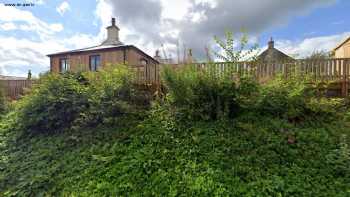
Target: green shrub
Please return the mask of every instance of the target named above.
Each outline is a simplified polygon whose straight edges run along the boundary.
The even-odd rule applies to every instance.
[[[76,80],[76,76],[73,74],[67,73],[63,75],[51,74],[47,75],[40,79],[40,83],[32,89],[31,93],[27,95],[19,101],[17,108],[18,112],[18,123],[23,127],[25,131],[33,134],[38,133],[54,133],[65,129],[71,127],[73,122],[82,112],[86,111],[89,106],[87,94],[87,87],[81,84]]]
[[[169,93],[169,100],[178,110],[180,112],[189,118],[208,120],[215,120],[224,117],[233,117],[239,108],[238,104],[236,102],[237,94],[236,96],[237,90],[236,83],[232,80],[226,80],[228,77],[215,75],[208,71],[198,71],[195,66],[189,65],[175,71],[169,68],[165,69],[163,76],[165,84]]]
[[[6,112],[7,108],[7,101],[5,95],[4,90],[1,86],[1,83],[0,86],[0,115]]]
[[[311,83],[307,76],[293,76],[290,78],[286,79],[282,76],[277,76],[277,77],[261,87],[261,93],[257,109],[260,113],[286,119],[293,121],[299,121],[311,117],[315,117],[322,118],[326,117],[330,118],[335,116],[337,113],[344,105],[343,99],[337,99],[321,97],[317,94],[317,83]]]
[[[346,139],[347,137],[345,134],[341,136],[340,141],[337,148],[333,150],[327,155],[326,156],[326,162],[333,166],[333,173],[340,177],[350,178],[350,167],[349,169],[350,163],[350,148]]]
[[[149,105],[149,97],[145,96],[132,84],[133,80],[133,74],[126,66],[118,65],[119,66],[108,67],[98,72],[89,72],[67,73],[61,75],[53,74],[43,75],[38,86],[33,88],[32,92],[21,100],[17,106],[18,120],[19,125],[23,127],[25,131],[33,134],[38,133],[52,133],[59,132],[72,127],[77,128],[88,126],[94,126],[102,123],[113,122],[119,117],[128,113],[132,113],[136,109],[141,108],[145,105]]]
[[[282,76],[278,76],[263,86],[261,93],[261,100],[259,104],[259,110],[264,114],[269,114],[277,117],[290,119],[294,119],[301,116],[305,108],[305,99],[309,96],[308,93],[309,88],[306,84],[304,80],[294,78],[287,80]]]
[[[88,91],[90,108],[88,113],[88,122],[96,124],[107,121],[114,118],[133,112],[134,109],[140,107],[148,106],[150,101],[146,94],[142,94],[133,84],[134,73],[124,65],[114,65],[94,73],[90,72],[84,74],[89,81],[89,87]]]

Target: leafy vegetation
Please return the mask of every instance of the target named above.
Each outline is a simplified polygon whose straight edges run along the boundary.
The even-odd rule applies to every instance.
[[[174,71],[171,69],[165,69],[164,76],[164,82],[168,89],[170,105],[175,106],[177,111],[186,117],[191,119],[216,120],[225,117],[233,117],[237,114],[239,107],[237,102],[236,102],[238,87],[233,80],[228,79],[228,77],[213,75],[208,71],[198,72],[195,66],[188,66],[188,67]]]
[[[344,111],[346,104],[342,99],[320,97],[317,91],[316,85],[307,78],[308,77],[295,75],[286,80],[283,76],[278,76],[261,87],[261,93],[258,105],[258,110],[263,114],[278,117],[292,121],[298,121],[306,119],[309,117],[326,118],[332,118],[336,117],[338,111]]]
[[[17,109],[18,121],[18,126],[22,127],[24,131],[29,134],[42,133],[51,133],[66,129],[71,127],[75,119],[84,111],[88,108],[87,88],[78,82],[73,74],[68,74],[68,73],[62,76],[55,74],[46,75],[46,76],[42,78],[38,86],[33,89],[30,94],[24,97],[18,104]]]
[[[15,141],[11,141],[11,132],[1,132],[2,141],[7,143],[1,145],[1,163],[0,190],[2,196],[30,196],[34,195],[73,196],[131,196],[135,195],[148,196],[269,196],[349,196],[349,175],[348,170],[349,156],[349,125],[340,122],[319,126],[294,126],[282,120],[258,116],[243,116],[231,121],[178,121],[168,111],[157,106],[144,121],[131,116],[119,120],[118,126],[110,127],[98,127],[94,129],[86,129],[55,135],[26,138]],[[291,134],[296,138],[295,143],[289,143],[288,139]]]
[[[258,45],[256,44],[251,45],[253,46],[249,46],[249,41],[247,33],[244,31],[242,31],[240,36],[235,37],[232,31],[225,31],[225,40],[222,40],[217,36],[214,37],[214,41],[215,41],[220,50],[216,51],[214,51],[214,55],[221,60],[227,62],[251,61],[255,61],[259,52],[257,49],[258,49]]]
[[[5,111],[6,113],[7,107],[7,103],[4,93],[2,86],[1,88],[1,83],[0,86],[0,115],[4,113]]]
[[[75,127],[96,125],[102,122],[113,122],[114,117],[115,118],[131,112],[131,104],[136,103],[131,98],[137,91],[132,85],[132,73],[124,66],[116,66],[118,67],[109,68],[98,73],[65,73],[61,75],[55,74],[49,74],[42,77],[39,84],[26,96],[18,103],[16,109],[17,125],[24,131],[29,134],[34,134],[41,133],[48,134],[63,131]]]
[[[311,89],[315,86],[296,77],[287,79],[281,76],[261,86],[246,76],[238,77],[229,71],[218,72],[214,66],[202,71],[192,65],[175,71],[166,68],[162,77],[169,93],[163,98],[150,104],[149,98],[132,85],[132,75],[127,68],[120,66],[93,73],[67,73],[63,75],[49,75],[42,77],[41,82],[30,94],[14,104],[14,108],[0,120],[0,196],[350,196],[350,190],[350,137],[350,111],[346,100],[322,98]]]
[[[175,113],[189,119],[204,120],[215,120],[229,118],[234,118],[240,113],[249,112],[276,117],[293,122],[302,121],[310,117],[315,118],[331,119],[336,118],[340,111],[345,112],[347,104],[343,99],[326,98],[319,95],[315,83],[311,82],[308,77],[296,75],[290,76],[287,80],[284,76],[280,75],[262,85],[255,82],[253,78],[247,76],[237,77],[228,69],[218,72],[213,72],[211,67],[216,65],[210,65],[205,69],[199,70],[196,65],[190,65],[184,68],[180,68],[175,71],[166,67],[163,74],[165,84],[169,93],[167,100]]]

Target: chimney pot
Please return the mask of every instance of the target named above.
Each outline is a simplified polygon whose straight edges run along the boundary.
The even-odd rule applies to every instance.
[[[107,39],[101,44],[104,45],[120,45],[124,44],[119,40],[119,29],[116,25],[115,22],[115,18],[111,18],[113,19],[111,21],[112,25],[107,27]]]
[[[272,37],[271,37],[269,42],[268,43],[268,47],[269,49],[274,48],[274,41]]]

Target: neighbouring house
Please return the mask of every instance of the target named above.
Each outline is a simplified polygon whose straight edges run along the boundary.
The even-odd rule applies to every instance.
[[[258,60],[269,63],[276,62],[281,62],[294,60],[293,58],[287,55],[274,47],[274,39],[273,41],[272,37],[268,43],[268,48],[264,51],[258,56]]]
[[[59,73],[69,71],[96,71],[104,67],[109,64],[125,64],[129,66],[140,67],[146,70],[143,72],[156,73],[157,66],[159,63],[158,61],[141,50],[133,45],[126,45],[119,40],[119,29],[115,23],[115,18],[112,17],[111,26],[107,27],[107,38],[101,45],[96,46],[51,54],[47,55],[50,57],[50,68],[51,72]]]
[[[334,57],[335,58],[350,58],[350,36],[346,39],[336,47],[333,49]]]

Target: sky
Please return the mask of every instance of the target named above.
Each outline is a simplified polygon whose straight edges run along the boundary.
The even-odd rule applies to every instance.
[[[317,51],[329,51],[350,35],[350,0],[203,0],[83,0],[0,0],[0,75],[26,76],[29,69],[35,75],[48,71],[50,62],[46,54],[98,45],[106,38],[106,27],[110,25],[111,17],[115,17],[120,30],[120,38],[123,43],[135,45],[153,57],[155,50],[163,48],[168,57],[177,58],[177,50],[192,49],[195,58],[199,60],[205,58],[205,48],[216,49],[213,36],[223,37],[226,29],[237,34],[243,29],[248,33],[250,43],[258,43],[260,51],[267,47],[267,41],[272,37],[275,42],[275,47],[294,57],[303,58]]]

